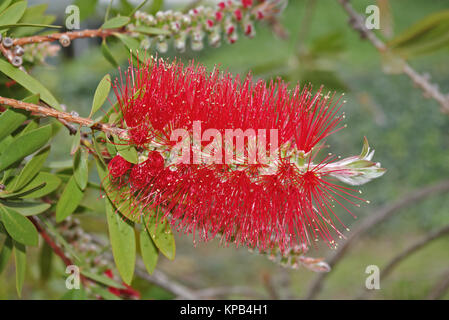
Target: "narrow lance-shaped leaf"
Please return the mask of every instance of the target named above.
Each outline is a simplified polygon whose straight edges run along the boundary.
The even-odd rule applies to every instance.
[[[38,233],[36,229],[32,223],[25,217],[15,211],[0,204],[0,218],[8,233],[14,240],[23,244],[33,246],[37,246],[38,242]]]
[[[21,18],[25,12],[27,6],[27,2],[25,1],[20,1],[15,3],[10,6],[0,14],[0,29],[5,25],[17,23]]]
[[[165,255],[168,259],[173,260],[175,257],[176,248],[175,245],[175,239],[169,224],[164,220],[160,217],[157,217],[155,213],[152,216],[143,218],[145,226],[153,241],[156,246],[164,256]]]
[[[157,264],[159,252],[157,248],[153,242],[148,232],[144,226],[140,233],[140,247],[141,251],[142,259],[147,270],[149,274],[152,274]]]
[[[49,154],[50,150],[50,145],[37,153],[24,167],[18,176],[13,187],[12,186],[12,191],[14,192],[21,189],[27,185],[39,172],[43,166]]]
[[[14,152],[5,152],[0,155],[0,171],[4,170],[15,162],[20,160],[36,151],[45,145],[51,137],[52,133],[51,127],[52,126],[49,125],[33,130],[26,134],[22,136],[17,137],[12,143],[14,144]]]
[[[80,189],[83,190],[86,188],[88,181],[88,157],[89,153],[84,150],[80,149],[76,152],[74,159],[73,170],[74,168],[74,177]]]
[[[7,236],[5,240],[2,248],[0,252],[0,274],[2,273],[8,263],[12,253],[13,247],[13,241],[11,237],[9,236]]]
[[[133,278],[136,258],[136,246],[134,228],[133,223],[125,220],[126,219],[117,212],[116,212],[112,204],[108,198],[106,198],[106,211],[110,241],[115,262],[118,270],[124,282],[130,284]]]
[[[92,291],[97,295],[98,295],[105,300],[123,300],[118,297],[107,290],[107,289],[97,286],[93,287],[92,286]]]
[[[9,199],[13,199],[17,198],[26,199],[39,198],[51,193],[60,185],[61,181],[56,175],[46,172],[39,172],[39,174],[25,187],[21,190],[17,192],[13,193],[5,192],[4,193],[0,192],[0,198]]]
[[[14,255],[15,259],[16,277],[16,287],[19,297],[21,297],[21,293],[25,277],[26,267],[26,247],[22,244],[14,241]]]
[[[106,21],[101,27],[101,29],[114,29],[119,28],[124,26],[130,22],[130,17],[124,16],[117,16]]]
[[[2,204],[6,207],[11,209],[19,213],[24,216],[30,216],[39,214],[44,212],[48,210],[51,206],[49,203],[41,202],[27,202],[20,200],[22,201],[1,201],[0,204]]]
[[[21,110],[9,109],[5,111],[0,115],[0,140],[4,139],[7,136],[16,130],[27,118],[29,114],[27,111]]]
[[[69,180],[57,204],[56,209],[56,221],[60,222],[72,214],[76,209],[80,203],[83,197],[83,191],[79,187],[73,175]]]
[[[91,110],[89,117],[93,115],[99,110],[106,100],[110,91],[111,87],[111,79],[109,73],[102,78],[102,79],[98,85],[95,92]]]
[[[110,62],[113,67],[118,67],[118,63],[114,57],[107,44],[105,38],[102,42],[101,47],[101,51],[104,57]]]
[[[40,279],[43,281],[47,281],[49,278],[51,274],[52,269],[53,251],[51,247],[45,242],[44,243],[40,252],[39,259],[40,275]]]
[[[9,63],[3,60],[0,60],[0,71],[10,78],[14,80],[26,89],[31,92],[35,94],[40,94],[40,98],[49,105],[54,108],[61,111],[62,110],[56,98],[52,95],[48,89],[44,87],[41,83],[30,75],[17,68],[13,66]]]
[[[71,150],[70,154],[73,155],[77,152],[80,146],[81,142],[81,133],[79,128],[77,131],[77,132],[73,138],[71,149]]]
[[[120,289],[124,289],[125,287],[112,279],[103,275],[98,274],[81,269],[81,274],[82,274],[88,278],[100,283],[106,286]]]

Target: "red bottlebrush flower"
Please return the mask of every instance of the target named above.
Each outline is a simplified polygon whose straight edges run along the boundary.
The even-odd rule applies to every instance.
[[[144,65],[129,68],[124,83],[115,83],[114,88],[123,117],[122,128],[128,130],[128,143],[138,145],[141,158],[148,159],[132,167],[129,177],[129,196],[141,215],[151,214],[156,210],[180,231],[197,234],[201,240],[209,240],[218,236],[226,243],[233,243],[263,250],[278,248],[285,253],[293,246],[305,246],[320,238],[333,245],[335,235],[341,236],[337,224],[347,227],[336,216],[334,206],[338,204],[348,211],[347,205],[361,199],[355,195],[355,190],[335,184],[335,179],[352,184],[361,184],[381,175],[383,171],[378,164],[370,161],[372,156],[367,145],[361,155],[337,161],[330,156],[318,161],[317,154],[327,136],[343,127],[340,123],[343,118],[338,112],[342,103],[331,95],[323,95],[321,89],[313,94],[310,86],[289,88],[287,84],[279,80],[267,83],[262,80],[254,81],[250,75],[244,78],[221,72],[216,68],[209,73],[203,65],[190,64],[186,66],[178,62],[171,63],[152,59]],[[133,137],[135,128],[141,128],[138,138]],[[255,145],[251,141],[251,132],[254,133]]]
[[[241,21],[242,19],[242,11],[240,9],[236,9],[234,12],[235,17],[237,21]]]
[[[220,22],[223,18],[223,13],[221,11],[217,11],[215,14],[215,18],[217,22]]]
[[[130,180],[132,187],[136,189],[140,189],[144,187],[151,182],[151,181],[158,173],[158,172],[164,168],[164,160],[159,152],[153,151],[148,154],[148,159],[140,164],[134,165],[131,171],[130,176]]]
[[[226,3],[223,1],[222,1],[218,3],[218,6],[220,10],[224,10],[226,7]]]
[[[108,166],[108,170],[110,174],[113,178],[117,178],[121,177],[126,174],[129,169],[131,168],[131,164],[122,157],[120,155],[116,155],[109,163]]]
[[[242,0],[242,4],[244,8],[250,8],[253,4],[253,0]]]
[[[232,35],[236,30],[235,26],[231,24],[228,26],[227,26],[226,30],[226,34],[228,35]]]
[[[209,18],[206,22],[208,27],[211,28],[214,26],[214,21],[210,19]]]

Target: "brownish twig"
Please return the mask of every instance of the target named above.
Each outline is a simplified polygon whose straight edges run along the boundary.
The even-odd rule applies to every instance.
[[[379,209],[355,226],[350,235],[345,241],[339,244],[339,246],[326,261],[333,270],[335,266],[345,255],[354,242],[368,230],[391,217],[395,213],[402,209],[409,207],[425,199],[430,196],[449,191],[449,180],[445,180],[436,184],[419,189],[410,193],[393,203],[385,206]],[[326,273],[320,273],[316,275],[310,286],[305,298],[308,299],[314,299],[321,291],[324,281],[333,271]]]
[[[449,232],[449,224],[439,229],[433,231],[428,234],[423,238],[417,241],[408,247],[392,259],[390,261],[385,267],[381,269],[381,280],[383,280],[403,261],[411,255],[415,253],[433,241],[443,236],[446,236]],[[357,299],[364,299],[375,290],[367,290],[364,287],[361,292],[357,297]]]
[[[89,127],[94,130],[98,130],[118,136],[122,136],[126,134],[126,130],[120,128],[114,127],[108,124],[96,122],[94,120],[80,117],[76,115],[47,107],[39,105],[28,103],[21,101],[4,97],[0,97],[0,103],[18,109],[26,110],[32,112],[37,115],[45,117],[51,117],[71,123],[75,123],[85,127]]]
[[[59,256],[66,266],[72,265],[73,264],[70,258],[67,257],[62,249],[55,243],[51,237],[46,231],[40,224],[38,218],[34,216],[28,216],[28,218],[33,224],[36,228],[39,233],[45,241],[52,249],[54,253],[58,256]]]
[[[397,57],[400,60],[403,67],[402,72],[408,76],[418,88],[420,88],[426,97],[431,97],[439,103],[441,107],[441,111],[445,113],[449,113],[449,95],[446,95],[440,92],[438,85],[430,82],[427,76],[422,75],[413,69],[404,59]],[[369,40],[379,52],[384,53],[389,50],[384,42],[376,36],[376,34],[365,26],[365,21],[364,16],[355,11],[350,2],[350,0],[338,0],[350,18],[349,22],[352,28],[360,34],[362,38]]]
[[[79,31],[72,31],[60,33],[55,33],[47,35],[36,35],[27,37],[19,38],[14,39],[13,44],[22,46],[27,44],[47,42],[60,41],[62,37],[63,39],[67,38],[71,41],[72,40],[82,38],[92,38],[96,37],[105,38],[113,35],[116,33],[127,33],[126,29],[120,28],[122,29],[87,29]]]

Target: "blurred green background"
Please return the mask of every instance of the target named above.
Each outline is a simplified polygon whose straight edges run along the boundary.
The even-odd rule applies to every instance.
[[[280,39],[265,25],[257,25],[257,35],[253,40],[242,37],[233,45],[224,44],[218,49],[207,47],[201,52],[188,51],[181,55],[173,50],[161,57],[180,57],[185,63],[191,58],[210,67],[219,64],[225,69],[242,74],[252,71],[255,77],[270,79],[280,76],[294,84],[299,80],[303,85],[311,81],[316,89],[323,83],[328,91],[345,92],[347,103],[344,108],[348,127],[329,138],[331,151],[342,156],[349,156],[360,152],[364,135],[376,151],[374,159],[388,170],[386,174],[362,187],[364,195],[371,203],[353,211],[360,221],[374,212],[376,208],[396,200],[408,192],[449,177],[449,116],[440,112],[437,102],[425,98],[407,76],[384,74],[380,56],[370,43],[361,39],[348,25],[348,17],[336,1],[328,0],[307,1],[303,0],[291,0],[280,21],[290,36],[286,39]],[[191,236],[179,235],[177,239],[177,256],[174,262],[162,258],[158,267],[172,277],[192,287],[199,288],[239,285],[250,287],[259,292],[266,293],[271,284],[277,288],[279,298],[302,298],[315,274],[305,269],[289,270],[243,248],[222,248],[217,241],[193,246]],[[318,298],[348,299],[358,294],[365,281],[365,267],[373,264],[381,267],[395,255],[428,232],[449,223],[449,198],[447,193],[430,198],[395,214],[392,219],[374,228],[357,242],[353,249],[329,276]],[[69,110],[75,110],[82,116],[88,115],[96,86],[105,73],[119,74],[101,55],[98,42],[94,40],[79,40],[74,42],[74,47],[33,70],[33,75],[44,83]],[[381,284],[381,288],[372,297],[378,299],[415,299],[424,298],[449,266],[449,238],[446,236],[434,242],[406,260]],[[449,9],[447,0],[392,0],[390,4],[391,24],[388,15],[381,15],[381,31],[396,35],[429,14]],[[23,299],[58,298],[65,292],[62,263],[54,259],[56,276],[46,284],[40,283],[37,254],[33,254],[37,263],[30,264],[23,292]],[[409,63],[420,72],[428,72],[443,92],[449,92],[449,45],[437,51],[412,58]],[[14,269],[11,265],[0,277],[0,299],[15,299]],[[70,140],[66,132],[60,132],[52,152],[53,160],[70,160]],[[170,294],[137,278],[133,286],[142,291],[143,298],[154,299],[171,298]],[[82,23],[82,27],[99,27],[106,7],[100,4],[95,13]],[[67,3],[50,0],[50,11],[62,21]],[[94,216],[83,220],[86,230],[106,230]],[[118,44],[111,44],[114,53],[125,67],[127,52]],[[329,249],[321,243],[308,254],[314,257],[329,256]],[[352,1],[359,12],[364,12],[367,5],[377,3],[373,1]],[[350,225],[357,222],[341,209],[338,214]],[[449,291],[443,298],[449,298]],[[175,7],[184,7],[178,3]]]

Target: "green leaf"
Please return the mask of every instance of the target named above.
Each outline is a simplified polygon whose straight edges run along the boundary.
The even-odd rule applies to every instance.
[[[73,155],[77,152],[80,146],[81,142],[81,133],[79,128],[77,131],[77,132],[74,137],[73,140],[71,148],[71,150],[70,154]]]
[[[7,150],[10,144],[14,139],[11,135],[7,135],[3,140],[0,140],[0,154]]]
[[[98,274],[81,269],[80,273],[87,277],[88,278],[93,280],[106,286],[121,289],[125,289],[125,287],[112,279],[106,276]]]
[[[101,27],[101,29],[115,29],[120,28],[124,26],[130,22],[130,17],[122,16],[118,16],[116,17],[115,17],[106,21]]]
[[[122,198],[119,193],[112,185],[109,179],[105,165],[101,162],[96,159],[97,170],[104,190],[107,196],[114,205],[119,212],[128,219],[134,222],[139,222],[140,218],[137,211],[133,209],[132,199],[128,197]],[[120,193],[121,192],[125,193],[129,191],[129,187],[125,185],[121,187]]]
[[[143,0],[140,4],[131,11],[128,15],[129,17],[133,17],[135,13],[143,7],[148,1],[149,0]]]
[[[26,247],[22,244],[14,241],[14,254],[15,258],[16,278],[16,286],[17,292],[20,298],[24,281],[26,269]]]
[[[1,201],[0,204],[2,204],[6,207],[18,212],[19,213],[24,216],[30,216],[39,214],[44,212],[48,210],[51,206],[51,205],[47,203],[35,202],[13,201]]]
[[[0,115],[0,140],[4,139],[5,137],[9,135],[17,129],[29,116],[29,112],[23,110],[13,109],[9,109],[5,111]]]
[[[42,28],[49,28],[58,29],[62,28],[62,26],[54,25],[43,24],[33,23],[13,23],[15,24],[11,24],[1,25],[0,27],[10,28],[15,27],[25,27]]]
[[[112,66],[117,68],[119,65],[109,48],[106,42],[106,39],[103,39],[101,46],[101,51],[104,57],[110,62]]]
[[[403,32],[392,39],[388,43],[388,47],[398,47],[406,44],[407,43],[428,32],[439,25],[441,23],[449,20],[449,10],[443,10],[429,15],[414,24]]]
[[[16,138],[25,135],[27,133],[31,132],[33,130],[37,129],[39,126],[39,119],[33,119],[33,120],[29,122],[21,132],[16,136],[15,136]]]
[[[110,91],[111,87],[111,79],[109,73],[102,78],[96,89],[89,118],[97,112],[102,106],[106,100]]]
[[[45,145],[52,136],[52,130],[50,125],[46,125],[46,126],[33,130],[26,134],[18,137],[12,142],[13,148],[12,152],[5,152],[0,155],[0,171],[4,170],[15,162],[20,160],[36,151]]]
[[[39,198],[51,193],[60,185],[61,181],[58,177],[53,174],[45,172],[40,172],[28,185],[18,192],[14,193],[0,193],[0,198],[6,198],[4,199],[15,198],[20,198],[24,199]]]
[[[18,176],[11,191],[14,192],[21,189],[27,185],[39,172],[43,166],[49,154],[50,150],[50,146],[49,146],[39,151],[25,166]]]
[[[44,243],[41,249],[39,257],[40,279],[44,282],[48,280],[51,274],[52,269],[53,251],[51,247],[45,242]]]
[[[9,63],[3,60],[0,60],[0,71],[10,78],[14,80],[26,89],[31,92],[35,94],[39,94],[41,99],[49,105],[54,108],[61,111],[62,110],[58,102],[50,92],[38,81],[30,75],[24,72],[18,68],[16,68]]]
[[[152,4],[149,10],[149,11],[151,14],[155,14],[163,8],[163,5],[164,1],[162,0],[153,0]]]
[[[21,24],[27,24],[36,25],[36,24],[45,26],[49,25],[52,26],[52,23],[55,21],[56,17],[52,15],[46,15],[45,12],[48,8],[48,4],[38,4],[40,5],[29,6],[22,17],[19,22]],[[41,31],[44,27],[29,26],[31,27],[22,26],[11,31],[11,35],[15,38],[23,37],[34,34]]]
[[[150,35],[169,35],[172,33],[169,31],[164,29],[152,27],[145,26],[143,25],[139,25],[141,26],[136,26],[135,30],[136,32],[145,34]]]
[[[87,299],[87,295],[85,290],[81,287],[80,289],[75,289],[69,290],[59,299],[62,300],[85,300]]]
[[[117,33],[113,34],[120,39],[123,43],[130,51],[134,57],[135,57],[140,60],[139,61],[143,62],[143,57],[138,54],[139,53],[140,45],[139,41],[132,37],[124,34]]]
[[[89,155],[87,151],[80,149],[75,153],[75,154],[73,166],[74,173],[74,177],[80,189],[83,190],[86,188],[88,181],[88,157]]]
[[[146,229],[144,227],[140,234],[140,246],[142,258],[145,266],[149,274],[152,274],[157,264],[159,252]]]
[[[76,182],[73,175],[69,180],[57,204],[56,209],[56,221],[60,222],[72,214],[76,209],[80,203],[83,197],[83,193]]]
[[[119,137],[114,136],[115,146],[118,153],[126,160],[131,163],[136,164],[138,163],[138,154],[136,148],[131,145],[126,144],[118,138]]]
[[[13,245],[13,241],[11,237],[9,236],[7,236],[4,242],[2,249],[0,253],[0,274],[2,273],[8,263],[12,253]]]
[[[117,150],[115,146],[109,139],[106,135],[104,135],[105,137],[106,143],[106,147],[108,151],[109,155],[110,153],[111,157],[113,157],[117,155]]]
[[[86,19],[95,13],[98,0],[75,0],[74,5],[78,6],[80,10],[80,18],[82,21]]]
[[[30,220],[15,211],[0,204],[0,217],[8,233],[14,240],[23,244],[33,246],[37,246],[38,242],[38,233],[36,229]]]
[[[161,253],[171,260],[175,258],[176,247],[175,246],[175,239],[169,224],[164,220],[160,217],[157,217],[157,214],[153,214],[152,216],[143,218],[144,224],[154,243]]]
[[[92,288],[92,292],[98,295],[104,299],[107,300],[122,300],[117,296],[113,294],[106,289],[98,286],[93,286]]]
[[[15,3],[10,6],[0,14],[0,28],[1,28],[5,25],[14,24],[18,22],[21,18],[25,12],[27,6],[27,2],[25,1],[20,1]]]
[[[3,0],[5,1],[1,4],[0,5],[0,14],[11,4],[12,0]]]
[[[133,223],[127,220],[117,212],[115,210],[109,199],[106,199],[106,211],[110,241],[111,243],[114,260],[118,270],[124,282],[130,284],[132,281],[134,273],[136,257],[136,246],[134,228]]]

